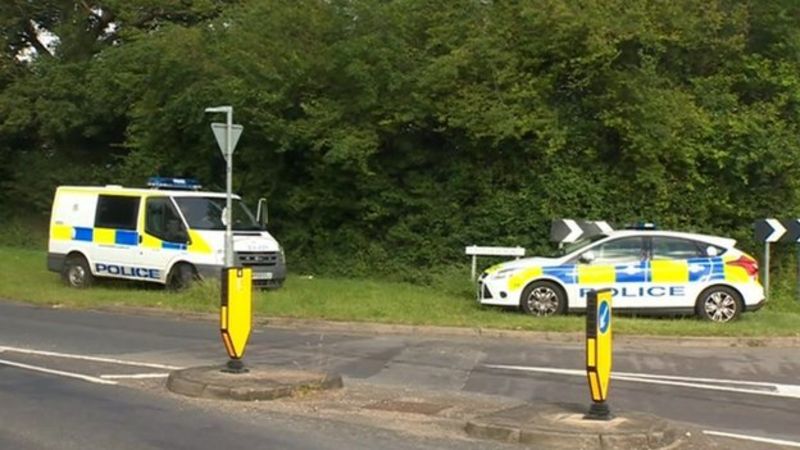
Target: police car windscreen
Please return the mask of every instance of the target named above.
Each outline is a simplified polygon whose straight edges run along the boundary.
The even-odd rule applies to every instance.
[[[220,230],[224,230],[225,226],[222,220],[222,214],[225,208],[226,202],[225,198],[205,197],[176,197],[175,200],[181,210],[191,229]],[[257,223],[250,211],[240,200],[233,199],[233,221],[232,228],[236,230],[260,230],[261,228]]]

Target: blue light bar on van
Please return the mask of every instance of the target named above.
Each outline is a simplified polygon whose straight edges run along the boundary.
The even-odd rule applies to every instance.
[[[159,189],[193,190],[198,190],[202,188],[201,184],[195,179],[163,177],[150,177],[147,182],[148,187]]]

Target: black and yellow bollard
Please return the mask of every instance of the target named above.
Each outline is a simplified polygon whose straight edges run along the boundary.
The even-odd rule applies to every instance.
[[[591,290],[587,296],[586,349],[586,366],[587,376],[593,403],[584,418],[591,420],[609,420],[613,418],[607,402],[608,397],[612,365],[612,291],[609,289]]]
[[[223,371],[230,373],[243,373],[248,372],[242,361],[251,330],[252,320],[252,269],[247,267],[222,268],[221,288],[220,328],[223,342],[230,359]]]

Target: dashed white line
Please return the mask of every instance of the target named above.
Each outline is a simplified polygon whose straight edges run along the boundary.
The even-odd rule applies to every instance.
[[[731,438],[771,444],[792,447],[800,448],[800,442],[768,438],[738,434],[708,430],[704,430],[703,433],[707,435]]]
[[[143,373],[139,374],[112,374],[100,375],[100,378],[105,379],[142,379],[161,378],[165,378],[170,375],[167,373]]]
[[[10,361],[0,359],[0,364],[17,368],[65,377],[77,379],[97,384],[112,385],[118,384],[117,382],[96,377],[75,373],[57,370],[26,364]]]
[[[132,361],[86,355],[64,353],[6,346],[0,346],[0,353],[4,352],[8,352],[41,356],[46,356],[97,362],[148,368],[168,370],[177,370],[182,368],[180,367],[161,364]]]

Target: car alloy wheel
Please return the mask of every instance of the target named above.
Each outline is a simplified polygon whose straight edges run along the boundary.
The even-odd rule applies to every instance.
[[[737,316],[738,308],[738,304],[735,298],[727,292],[720,290],[715,290],[706,296],[704,303],[704,307],[706,315],[711,321],[722,323],[730,321]]]
[[[559,302],[558,293],[555,292],[554,289],[548,286],[538,286],[532,290],[531,290],[526,300],[528,306],[526,309],[536,316],[547,316],[555,314],[559,308]]]

